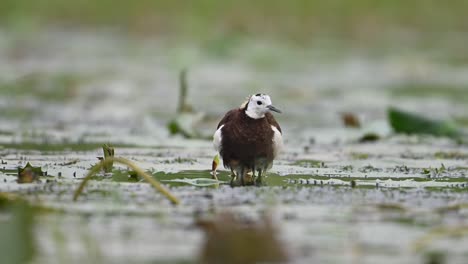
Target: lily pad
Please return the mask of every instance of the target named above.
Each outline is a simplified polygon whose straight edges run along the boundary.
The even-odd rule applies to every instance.
[[[391,125],[395,132],[399,133],[414,134],[423,134],[432,135],[440,137],[448,137],[454,139],[461,139],[462,133],[460,129],[453,121],[449,120],[433,120],[426,117],[394,108],[388,108],[388,115],[389,121]]]
[[[214,186],[219,185],[220,181],[216,180],[217,179],[199,178],[194,178],[188,179],[190,178],[185,178],[183,179],[163,180],[161,181],[163,182],[182,183],[183,183],[199,187],[203,187]]]

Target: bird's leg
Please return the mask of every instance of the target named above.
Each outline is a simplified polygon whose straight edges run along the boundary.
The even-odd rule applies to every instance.
[[[238,175],[239,179],[238,179],[241,186],[244,186],[245,185],[244,181],[244,177],[245,169],[243,166],[240,170],[240,175]]]
[[[255,183],[256,176],[256,172],[255,168],[251,168],[249,171],[251,172],[251,174],[246,183],[248,185],[254,185]]]
[[[256,179],[255,180],[255,184],[256,186],[260,186],[262,185],[262,181],[263,171],[265,170],[259,169],[258,170],[258,175]]]
[[[236,175],[233,169],[231,167],[231,177],[230,186],[233,187],[234,185],[234,181],[236,177]]]

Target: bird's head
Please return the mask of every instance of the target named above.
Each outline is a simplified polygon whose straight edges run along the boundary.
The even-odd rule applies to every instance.
[[[272,105],[272,102],[269,95],[263,94],[255,94],[250,97],[246,108],[245,113],[250,117],[254,119],[256,119],[263,118],[267,112],[273,111],[279,113],[281,113],[281,111]]]

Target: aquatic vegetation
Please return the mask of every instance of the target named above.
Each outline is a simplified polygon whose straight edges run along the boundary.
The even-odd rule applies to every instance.
[[[464,67],[444,64],[444,57],[456,53],[463,55],[466,47],[449,38],[437,38],[444,42],[414,41],[435,46],[404,50],[388,48],[404,40],[379,38],[384,44],[381,50],[353,48],[341,41],[315,39],[313,44],[302,47],[233,34],[260,29],[242,28],[245,22],[236,14],[252,14],[230,9],[228,19],[235,28],[220,27],[196,39],[166,39],[140,32],[142,38],[116,31],[91,32],[56,29],[36,34],[1,31],[0,54],[4,55],[0,83],[7,85],[0,89],[0,125],[0,204],[2,225],[11,230],[12,206],[26,202],[36,216],[32,216],[35,250],[31,262],[41,264],[51,262],[62,263],[69,259],[81,263],[194,263],[200,255],[212,259],[237,253],[233,260],[243,259],[242,252],[262,255],[287,253],[287,261],[306,263],[337,263],[374,261],[414,263],[436,259],[431,252],[444,252],[443,261],[464,263],[468,236],[462,232],[434,236],[419,249],[409,253],[412,244],[439,227],[456,229],[467,225],[468,173],[466,159],[467,147],[445,137],[425,136],[418,131],[391,134],[385,105],[390,104],[424,113],[428,109],[457,118],[461,130],[467,108],[463,102],[467,71]],[[237,106],[237,97],[254,91],[269,92],[286,108],[281,120],[285,130],[285,150],[268,173],[265,186],[234,188],[229,187],[230,172],[220,165],[208,140],[219,117],[228,106]],[[417,82],[447,83],[449,96],[439,90],[428,94],[399,94],[395,85],[409,80]],[[18,167],[24,168],[27,162],[42,169],[45,174],[26,184],[17,184]],[[361,128],[346,129],[337,117],[344,111],[359,113]],[[108,14],[125,24],[125,18],[114,15],[124,10],[145,22],[146,13],[127,10],[119,2]],[[366,29],[353,31],[361,36],[371,36],[375,25],[366,16]],[[187,63],[191,66],[189,91],[186,71],[180,72],[177,90],[177,72]],[[112,148],[136,166],[118,163]],[[177,123],[172,137],[167,125],[178,117]],[[249,245],[246,251],[230,248],[233,244]],[[218,215],[227,209],[233,218],[229,220]],[[169,193],[168,197],[156,191],[157,185]],[[265,240],[278,242],[277,247],[264,245]],[[212,245],[229,247],[218,251],[211,251]],[[205,219],[206,229],[193,228]],[[407,122],[413,125],[421,121],[418,116]],[[428,124],[440,123],[428,114]],[[195,27],[185,15],[182,23]],[[272,8],[289,13],[277,3]],[[244,2],[254,10],[261,5]],[[194,114],[193,109],[206,112],[204,116]],[[222,230],[212,236],[208,228]],[[441,47],[463,46],[455,51]],[[259,239],[260,249],[250,242]],[[93,81],[102,72],[112,72]],[[34,178],[30,170],[25,178]],[[208,237],[216,239],[208,246]],[[95,159],[103,155],[102,163]],[[53,11],[40,9],[37,13]]]
[[[366,133],[358,139],[358,142],[363,143],[369,142],[373,142],[377,141],[381,139],[381,136],[379,134],[371,132],[367,133]]]
[[[187,70],[185,69],[180,72],[179,79],[179,99],[176,118],[171,119],[167,126],[169,131],[172,135],[179,134],[187,138],[206,138],[196,129],[196,125],[204,119],[205,115],[204,113],[195,111],[192,106],[187,103],[188,86],[187,79]]]
[[[298,160],[296,161],[295,161],[291,164],[293,165],[310,168],[326,168],[326,166],[324,162],[319,160]]]
[[[181,183],[199,187],[219,186],[220,183],[228,183],[226,182],[221,182],[217,179],[199,178],[179,178],[175,179],[167,180],[162,180],[162,182],[169,183]]]
[[[432,177],[431,178],[440,176],[442,173],[446,171],[446,166],[445,168],[444,164],[440,164],[442,165],[438,168],[434,168],[428,167],[430,168],[424,168],[422,169],[422,173],[427,175],[428,177]]]
[[[388,108],[388,118],[390,123],[393,128],[397,133],[417,134],[428,134],[436,136],[445,136],[454,139],[459,140],[462,138],[463,134],[459,127],[452,121],[437,121],[433,120],[411,113],[406,112],[395,108]]]
[[[169,199],[172,203],[177,204],[181,202],[161,185],[158,181],[153,178],[132,162],[123,158],[115,157],[109,157],[100,162],[96,165],[92,167],[90,171],[82,181],[80,185],[74,194],[73,199],[75,202],[81,193],[82,193],[85,186],[92,176],[97,173],[102,169],[112,163],[116,162],[121,163],[128,166],[134,170],[138,175],[142,177],[151,184],[154,188],[160,192]]]
[[[22,168],[18,167],[18,177],[17,182],[20,183],[31,183],[37,181],[39,178],[39,176],[43,176],[44,174],[41,167],[33,167],[29,162],[24,166],[26,167]]]
[[[104,156],[103,161],[107,160],[105,159],[113,158],[114,156],[114,148],[108,144],[104,144],[102,148],[103,148]],[[110,162],[105,162],[106,165],[103,165],[103,169],[105,173],[108,173],[112,172],[113,167],[113,163],[112,161]]]

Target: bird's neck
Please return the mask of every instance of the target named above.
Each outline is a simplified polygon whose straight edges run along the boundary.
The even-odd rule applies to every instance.
[[[247,108],[245,111],[246,116],[253,119],[260,119],[265,117],[265,113],[259,113],[255,111],[250,110],[252,109]]]

